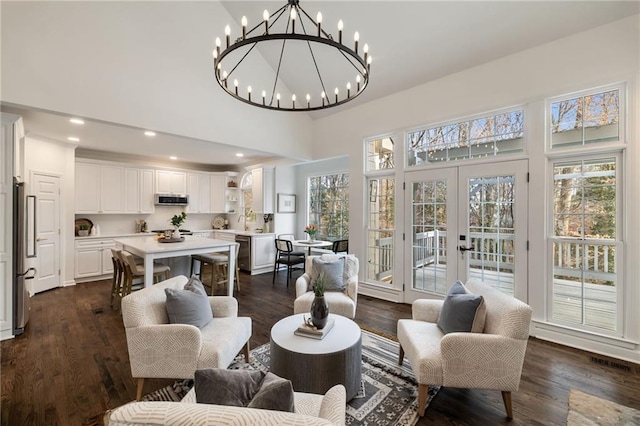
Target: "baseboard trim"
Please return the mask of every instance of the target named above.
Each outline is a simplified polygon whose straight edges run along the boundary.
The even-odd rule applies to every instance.
[[[370,284],[371,283],[360,282],[358,286],[358,294],[376,298],[381,299],[387,301],[398,303],[403,303],[403,296],[402,292],[397,289],[384,287],[379,286]]]

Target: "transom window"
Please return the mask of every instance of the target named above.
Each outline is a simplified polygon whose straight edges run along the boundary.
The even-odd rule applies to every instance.
[[[349,212],[349,176],[346,172],[337,174],[312,177],[308,178],[309,192],[309,211],[308,224],[317,224],[319,228],[318,234],[318,238],[329,240],[344,239],[348,238]]]
[[[410,132],[407,135],[408,166],[412,166],[445,161],[479,158],[523,151],[523,145],[522,141],[524,134],[524,110],[515,110],[438,126],[431,127]]]
[[[394,143],[393,139],[386,137],[388,138],[383,138],[367,141],[366,146],[367,153],[366,164],[366,170],[370,171],[390,169],[394,169],[394,154],[393,156]]]
[[[570,99],[564,99],[550,103],[550,114],[551,148],[565,148],[597,143],[616,142],[620,140],[620,89],[615,89],[607,91],[593,93],[582,96],[577,96]]]

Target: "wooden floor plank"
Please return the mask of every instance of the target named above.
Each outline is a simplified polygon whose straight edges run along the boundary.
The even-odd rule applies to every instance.
[[[1,343],[1,425],[99,424],[103,411],[125,404],[135,398],[136,384],[131,377],[125,336],[121,315],[110,307],[110,281],[106,280],[52,290],[37,295],[31,299],[31,318],[24,335]],[[562,425],[566,421],[569,390],[573,388],[640,410],[640,367],[634,364],[616,361],[623,369],[593,362],[591,358],[608,359],[585,352],[535,339],[529,340],[520,389],[513,394],[514,421],[509,422],[506,418],[501,395],[498,391],[443,388],[433,400],[419,424],[452,425],[502,424],[517,425]],[[241,273],[241,293],[237,295],[240,316],[251,316],[253,323],[252,348],[268,342],[270,329],[274,323],[293,312],[297,271],[287,287],[285,274],[281,273],[273,286],[270,274],[251,276]],[[411,317],[411,306],[387,302],[359,295],[356,321],[364,328],[374,329],[392,337],[396,335],[397,319]],[[171,379],[146,380],[144,392],[149,392],[172,383]],[[217,289],[221,295],[225,289]]]

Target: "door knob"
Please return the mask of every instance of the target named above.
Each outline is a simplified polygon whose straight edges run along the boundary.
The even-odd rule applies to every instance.
[[[458,249],[462,252],[468,251],[471,250],[475,250],[475,247],[471,246],[473,247],[459,246]]]

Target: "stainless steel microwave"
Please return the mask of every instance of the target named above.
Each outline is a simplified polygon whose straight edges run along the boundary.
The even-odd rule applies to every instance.
[[[169,206],[184,206],[188,205],[188,195],[178,194],[155,194],[155,205],[160,206],[164,205]]]

